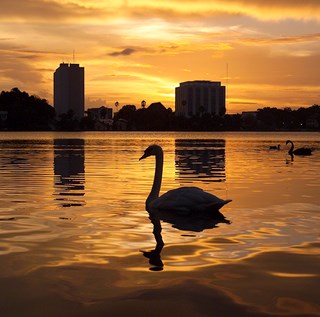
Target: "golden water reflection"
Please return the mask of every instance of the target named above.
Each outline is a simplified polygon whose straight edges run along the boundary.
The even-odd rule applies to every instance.
[[[185,184],[188,180],[191,184],[196,177],[205,182],[214,182],[225,181],[225,139],[212,139],[206,140],[196,139],[197,140],[190,139],[175,139],[176,169],[176,173],[178,174],[178,178],[183,180]]]
[[[185,316],[194,316],[202,311],[204,316],[211,316],[216,302],[220,302],[221,316],[264,316],[268,314],[286,314],[290,316],[316,315],[319,308],[317,296],[319,289],[319,194],[320,140],[318,135],[311,134],[293,135],[298,143],[314,147],[316,151],[309,157],[297,157],[291,162],[284,147],[279,151],[269,151],[269,145],[285,142],[289,135],[251,134],[204,134],[92,133],[74,134],[44,133],[34,139],[31,134],[0,136],[0,261],[0,290],[3,295],[0,303],[12,316],[14,297],[20,302],[20,313],[28,307],[36,317],[35,306],[47,316],[63,316],[72,310],[79,316],[98,316],[102,312],[112,312],[116,315],[141,314],[145,308],[155,316],[168,315],[183,311]],[[221,210],[230,223],[216,223],[201,219],[192,220],[151,217],[144,207],[153,180],[154,160],[138,161],[145,148],[154,142],[163,146],[165,156],[162,192],[180,186],[198,186],[224,199],[234,200]],[[174,311],[165,311],[166,304],[176,307]],[[150,272],[150,267],[162,272]]]

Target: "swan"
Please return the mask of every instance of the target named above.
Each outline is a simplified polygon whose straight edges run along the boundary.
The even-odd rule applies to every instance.
[[[223,200],[197,187],[181,187],[176,189],[170,190],[159,197],[162,179],[163,165],[163,149],[158,145],[150,145],[139,160],[145,159],[150,156],[155,156],[156,162],[154,178],[152,188],[146,202],[146,209],[153,211],[162,211],[176,213],[182,215],[189,215],[194,213],[209,212],[216,217],[221,218],[225,218],[218,210],[232,200]]]
[[[280,145],[279,143],[276,147],[275,145],[269,146],[270,151],[271,150],[280,150]]]
[[[311,155],[312,153],[312,149],[310,148],[299,148],[295,150],[294,149],[294,145],[292,141],[291,140],[287,140],[286,142],[286,146],[287,144],[291,144],[291,147],[288,152],[289,155]]]

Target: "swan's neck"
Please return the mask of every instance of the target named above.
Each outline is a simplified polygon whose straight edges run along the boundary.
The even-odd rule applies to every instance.
[[[160,148],[158,152],[156,155],[156,161],[154,178],[152,188],[150,193],[147,199],[146,204],[147,206],[154,200],[159,197],[159,194],[161,186],[162,179],[163,163],[163,152]]]
[[[291,147],[288,152],[290,154],[294,153],[293,152],[294,146],[293,142],[290,141],[289,143],[291,144]]]

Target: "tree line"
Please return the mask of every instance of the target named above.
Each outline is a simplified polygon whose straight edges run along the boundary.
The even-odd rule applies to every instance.
[[[295,110],[288,107],[283,109],[272,107],[265,107],[253,112],[249,112],[240,114],[226,114],[222,116],[201,112],[198,114],[190,117],[176,116],[174,112],[171,108],[166,108],[160,103],[155,103],[147,107],[143,104],[140,109],[133,105],[125,105],[114,115],[113,122],[109,129],[114,130],[143,131],[240,131],[249,130],[253,131],[284,130],[320,130],[320,105],[315,105],[308,107],[302,107]],[[74,116],[72,112],[56,117],[54,108],[48,104],[47,100],[21,91],[18,88],[14,88],[10,91],[2,91],[0,95],[0,130],[19,131],[56,130],[70,131],[79,130],[95,130],[95,119],[87,116],[79,121]]]
[[[46,99],[42,99],[38,96],[30,95],[28,93],[20,91],[18,88],[14,88],[10,91],[2,91],[0,95],[0,112],[1,116],[0,125],[0,129],[13,130],[49,130],[53,128],[52,124],[55,116],[55,112],[53,107],[49,105]]]

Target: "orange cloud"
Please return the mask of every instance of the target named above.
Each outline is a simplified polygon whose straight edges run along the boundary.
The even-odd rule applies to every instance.
[[[169,107],[174,107],[174,88],[182,81],[199,79],[216,80],[225,84],[228,77],[228,110],[232,112],[244,110],[259,104],[280,106],[289,102],[291,106],[311,105],[319,102],[319,75],[315,66],[319,64],[319,16],[320,4],[318,0],[294,1],[230,0],[226,2],[214,0],[193,1],[189,0],[168,0],[153,2],[142,0],[125,1],[45,0],[3,0],[0,15],[0,89],[8,90],[16,86],[31,93],[38,94],[52,102],[52,78],[54,69],[62,62],[72,62],[75,50],[75,61],[85,67],[86,81],[86,97],[90,100],[117,100],[122,104],[131,103],[139,105],[141,100],[160,101]],[[227,77],[226,64],[230,66]],[[274,93],[280,89],[282,93]]]
[[[312,34],[293,36],[288,36],[273,38],[243,38],[238,41],[244,43],[257,44],[292,44],[303,43],[312,42],[319,43],[320,37],[320,33],[314,33],[316,34]]]

